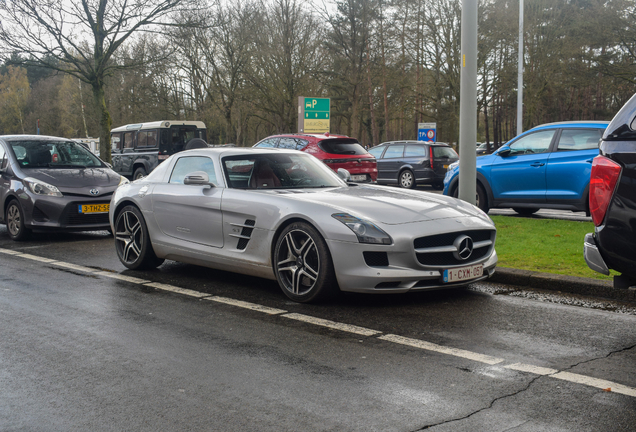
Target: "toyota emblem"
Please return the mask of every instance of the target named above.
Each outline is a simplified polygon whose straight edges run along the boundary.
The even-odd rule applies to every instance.
[[[457,237],[454,243],[456,250],[453,254],[455,258],[462,261],[467,260],[471,256],[473,249],[473,241],[470,237],[465,235],[460,235],[462,236]]]
[[[99,195],[99,190],[97,189],[92,189],[89,191],[91,195],[95,196]]]

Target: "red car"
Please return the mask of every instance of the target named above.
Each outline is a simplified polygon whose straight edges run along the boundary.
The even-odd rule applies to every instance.
[[[270,136],[258,142],[252,147],[267,148],[277,148],[294,149],[309,153],[322,161],[336,172],[341,167],[350,172],[352,181],[359,182],[375,182],[377,178],[377,168],[376,159],[364,149],[356,139],[347,136],[325,133],[327,134],[283,134]]]

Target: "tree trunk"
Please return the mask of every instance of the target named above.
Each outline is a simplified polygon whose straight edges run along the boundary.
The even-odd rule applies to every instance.
[[[94,99],[94,103],[100,114],[99,130],[100,148],[100,158],[107,163],[112,163],[111,153],[110,132],[112,126],[112,119],[107,108],[105,100],[105,91],[103,82],[92,82],[92,88]]]

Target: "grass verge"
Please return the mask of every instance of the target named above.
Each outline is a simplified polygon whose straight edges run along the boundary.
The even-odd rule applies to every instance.
[[[603,280],[612,280],[612,276],[619,273],[611,271],[611,276],[606,276],[589,269],[585,261],[583,253],[583,243],[585,234],[594,231],[594,223],[562,220],[500,216],[491,216],[497,228],[496,250],[499,258],[498,266],[558,274],[585,277]]]

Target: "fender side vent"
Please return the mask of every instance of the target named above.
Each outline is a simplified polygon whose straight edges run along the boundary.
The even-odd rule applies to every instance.
[[[234,236],[239,238],[237,245],[237,250],[244,250],[247,246],[251,237],[254,228],[253,228],[255,224],[255,220],[247,219],[243,225],[233,224],[234,226],[238,226],[243,227],[239,236]]]

